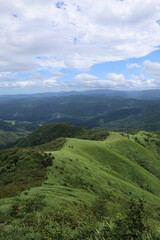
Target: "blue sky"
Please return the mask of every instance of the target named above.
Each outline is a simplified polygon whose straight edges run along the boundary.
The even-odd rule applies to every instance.
[[[84,90],[106,88],[122,90],[160,89],[160,4],[160,0],[147,0],[142,2],[142,0],[126,0],[122,1],[116,0],[99,1],[95,0],[79,0],[75,1],[69,0],[62,1],[52,0],[38,0],[34,1],[28,0],[12,0],[0,2],[0,9],[1,16],[0,23],[0,44],[1,48],[0,57],[0,94],[35,93],[33,92]]]

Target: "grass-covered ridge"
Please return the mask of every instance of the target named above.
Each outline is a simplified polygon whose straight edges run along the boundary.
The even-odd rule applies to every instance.
[[[84,127],[77,127],[67,123],[52,123],[40,127],[38,128],[26,137],[22,138],[18,143],[17,146],[20,147],[28,147],[35,146],[47,143],[59,138],[63,137],[64,138],[79,138],[95,140],[103,140],[108,136],[108,132],[106,131],[91,130],[91,129]]]
[[[45,183],[46,186],[51,184],[55,185],[55,183],[71,188],[84,189],[92,193],[98,194],[104,191],[113,191],[114,195],[121,194],[123,196],[131,194],[131,195],[139,197],[145,196],[146,200],[159,203],[160,192],[159,188],[160,180],[160,163],[149,150],[131,140],[129,140],[124,136],[114,133],[109,136],[106,141],[96,141],[73,139],[67,139],[67,140],[63,148],[59,151],[55,152],[51,152],[55,158],[53,165],[50,169],[50,174],[48,175],[48,179]],[[114,149],[115,144],[120,140],[119,151]],[[130,145],[133,150],[135,147],[135,152],[130,150]],[[129,149],[127,154],[125,147]],[[113,148],[111,148],[113,142]]]
[[[15,148],[8,150],[0,151],[1,166],[0,185],[4,187],[11,183],[3,181],[11,178],[12,184],[15,182],[15,186],[21,186],[28,190],[21,193],[18,199],[13,198],[7,199],[3,194],[0,203],[0,222],[4,223],[8,226],[16,223],[19,227],[19,237],[22,232],[27,235],[27,231],[33,234],[35,239],[60,239],[71,240],[75,239],[88,240],[94,232],[94,228],[98,228],[98,222],[102,221],[107,217],[116,222],[128,215],[130,199],[142,199],[146,200],[147,214],[149,217],[149,224],[155,226],[160,226],[160,218],[158,214],[160,203],[160,160],[159,156],[160,150],[160,137],[155,133],[138,131],[127,133],[104,132],[94,131],[84,128],[75,128],[70,125],[60,124],[57,125],[48,125],[49,138],[47,140],[47,126],[38,129],[38,135],[36,131],[28,137],[40,136],[40,145],[37,144],[37,137],[35,146],[31,148]],[[27,181],[36,183],[33,185],[27,186]],[[57,131],[51,131],[51,127],[55,130],[55,126],[59,127]],[[65,134],[69,134],[73,136],[65,138]],[[60,125],[64,127],[60,132]],[[15,230],[11,228],[10,234]],[[24,190],[22,187],[18,193]],[[52,141],[48,142],[51,136]],[[44,139],[42,133],[44,129]],[[53,138],[55,132],[56,138]],[[25,226],[28,230],[22,228]],[[39,205],[35,203],[39,201]],[[23,176],[21,180],[20,175]]]

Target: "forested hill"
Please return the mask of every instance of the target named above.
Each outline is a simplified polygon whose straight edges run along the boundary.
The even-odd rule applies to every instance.
[[[29,147],[44,144],[61,137],[66,138],[79,138],[95,140],[104,140],[107,136],[109,133],[106,131],[93,130],[86,127],[77,127],[67,123],[52,123],[40,127],[27,136],[18,141],[18,144],[17,142],[16,146],[21,147]]]
[[[128,129],[139,129],[149,131],[154,131],[160,129],[159,121],[160,117],[160,101],[158,98],[145,100],[147,99],[134,98],[124,95],[121,91],[121,94],[116,96],[112,95],[98,94],[79,95],[59,96],[55,96],[44,94],[37,96],[33,95],[29,96],[16,96],[0,98],[0,120],[4,122],[4,124],[8,123],[21,124],[21,128],[29,128],[33,131],[37,125],[43,125],[48,123],[65,122],[78,126],[86,126],[90,128],[118,131],[124,131]],[[15,131],[19,131],[15,124]],[[148,92],[141,92],[142,95]]]

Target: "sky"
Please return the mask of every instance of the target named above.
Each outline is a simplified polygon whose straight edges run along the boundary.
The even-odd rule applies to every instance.
[[[52,0],[0,0],[0,94],[34,93],[39,92],[76,91],[98,89],[132,90],[155,89],[160,89],[160,0],[97,0],[66,0],[62,1]]]

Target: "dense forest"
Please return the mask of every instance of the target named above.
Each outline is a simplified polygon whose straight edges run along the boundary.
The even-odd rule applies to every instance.
[[[99,90],[96,91],[52,94],[52,93],[29,95],[1,96],[0,99],[0,149],[10,145],[23,136],[28,134],[39,126],[49,123],[66,122],[78,126],[102,130],[123,131],[135,129],[139,129],[149,131],[156,131],[160,129],[160,125],[159,121],[160,117],[160,100],[158,96],[159,90],[136,92],[130,92]]]

